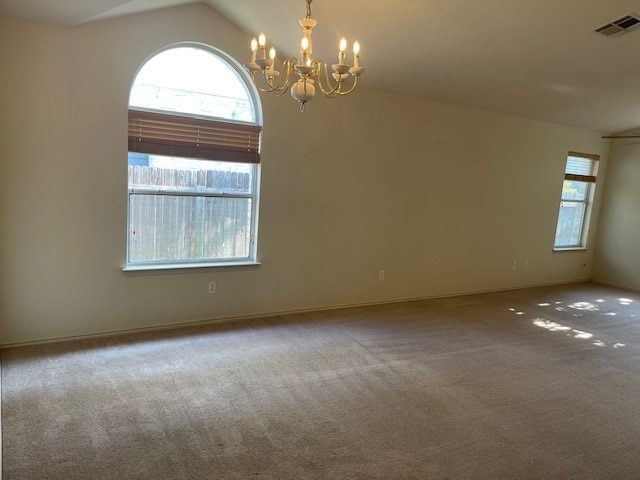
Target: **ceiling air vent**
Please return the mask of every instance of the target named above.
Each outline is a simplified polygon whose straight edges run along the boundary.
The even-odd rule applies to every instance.
[[[630,32],[640,25],[640,17],[635,14],[631,13],[620,18],[594,29],[595,32],[608,37]]]

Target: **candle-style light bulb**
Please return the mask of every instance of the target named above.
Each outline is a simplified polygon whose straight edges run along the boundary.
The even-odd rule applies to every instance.
[[[261,55],[261,59],[266,59],[266,36],[262,33],[261,32],[258,38],[258,43],[260,47]]]
[[[254,64],[255,64],[256,58],[256,54],[258,46],[258,43],[256,38],[254,36],[251,41],[251,52],[252,50],[251,63]]]
[[[271,47],[269,53],[269,58],[272,60],[274,60],[276,56],[276,51],[274,47]]]
[[[345,55],[346,50],[347,46],[347,41],[345,37],[340,38],[339,47],[339,65],[344,65]]]
[[[353,45],[354,63],[354,67],[358,68],[360,65],[359,66],[359,61],[360,45],[358,41],[355,41]]]
[[[303,37],[301,41],[302,57],[302,65],[306,65],[308,60],[308,54],[307,50],[309,46],[309,41],[307,37]]]

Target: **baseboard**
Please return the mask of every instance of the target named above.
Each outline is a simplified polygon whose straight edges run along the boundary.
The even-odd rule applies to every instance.
[[[274,317],[361,307],[402,303],[473,295],[509,291],[513,291],[534,288],[592,282],[588,278],[568,281],[546,283],[515,287],[510,287],[445,294],[437,294],[429,296],[414,297],[363,303],[343,304],[331,306],[317,306],[306,309],[286,310],[247,315],[225,317],[214,319],[203,319],[144,327],[128,329],[124,329],[71,336],[49,338],[25,342],[20,342],[0,345],[0,350],[10,348],[56,343],[77,340],[83,340],[150,332],[172,330],[187,327],[212,325],[230,323],[258,319],[266,319]]]
[[[612,283],[591,279],[590,282],[605,286],[616,288],[627,291],[636,293],[640,293],[640,289],[637,289],[622,285],[620,285]]]

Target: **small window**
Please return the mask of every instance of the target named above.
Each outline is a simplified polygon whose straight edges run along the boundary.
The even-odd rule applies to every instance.
[[[599,156],[570,152],[567,158],[554,245],[554,249],[567,249],[586,248],[589,219],[597,175]]]
[[[243,264],[256,262],[256,238],[259,171],[260,113],[258,99],[241,67],[223,53],[198,45],[180,45],[161,51],[146,62],[139,71],[133,83],[129,102],[128,207],[128,232],[126,269],[165,268]]]

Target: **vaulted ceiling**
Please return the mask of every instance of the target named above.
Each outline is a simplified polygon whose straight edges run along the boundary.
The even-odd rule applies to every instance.
[[[533,1],[493,0],[476,1],[468,0],[315,0],[312,4],[313,17],[319,21],[314,33],[314,54],[329,59],[335,58],[339,36],[344,35],[350,40],[358,39],[362,46],[361,60],[366,70],[361,83],[371,88],[407,94],[555,123],[607,132],[617,132],[640,127],[640,28],[609,38],[594,32],[595,28],[631,13],[640,13],[640,3],[636,0],[537,0]],[[0,0],[0,12],[35,21],[65,27],[122,15],[194,2],[190,0]],[[247,31],[247,52],[250,37],[262,30],[283,53],[296,54],[300,36],[297,20],[306,14],[305,0],[205,0],[207,4]]]

